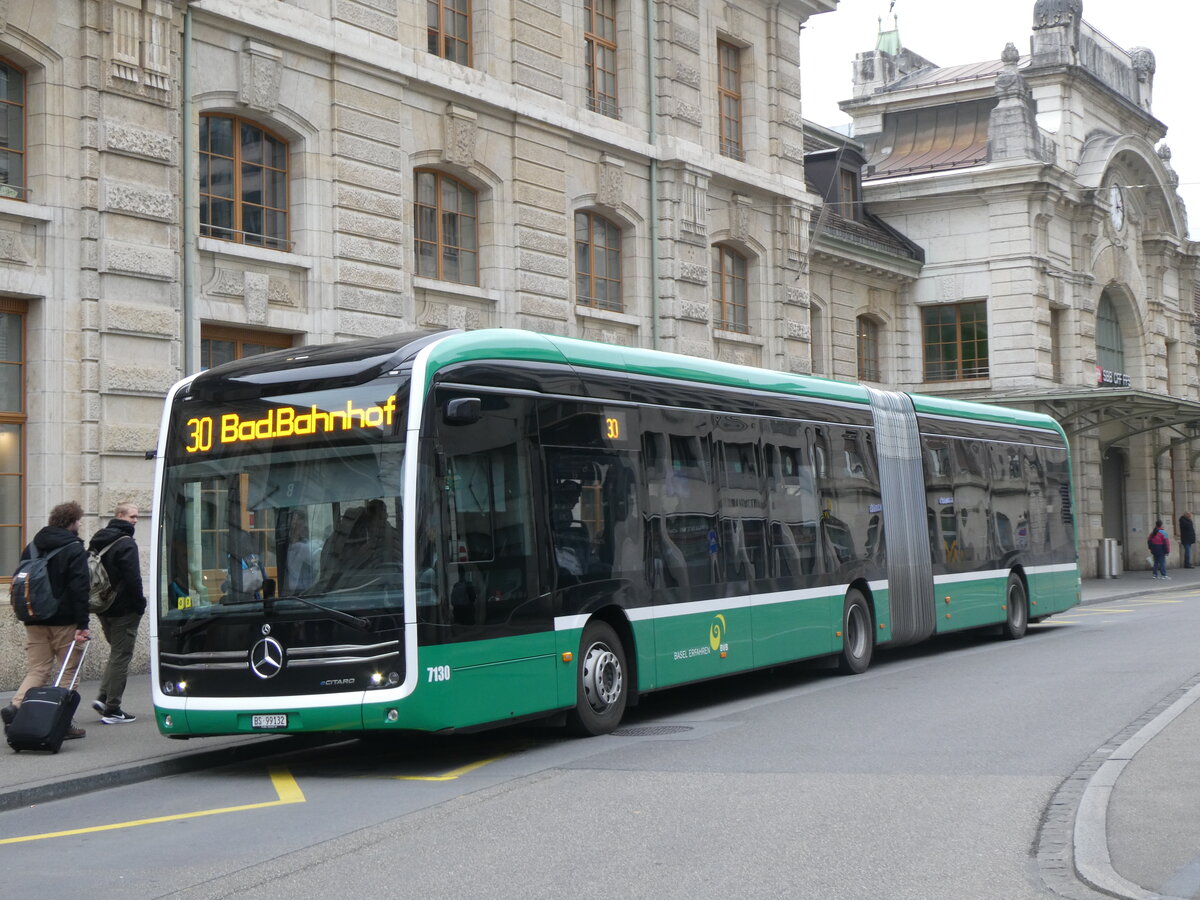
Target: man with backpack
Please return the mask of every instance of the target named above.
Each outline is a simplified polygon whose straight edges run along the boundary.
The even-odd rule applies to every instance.
[[[121,704],[141,619],[146,609],[139,552],[134,539],[135,528],[139,515],[138,507],[129,502],[121,502],[116,507],[114,517],[92,536],[88,549],[92,559],[97,560],[107,578],[107,583],[101,587],[97,582],[98,572],[93,575],[93,610],[97,612],[105,637],[110,646],[110,655],[100,681],[99,696],[92,704],[104,724],[125,724],[135,721],[136,716],[123,710]]]
[[[14,574],[14,589],[20,581],[29,599],[22,618],[26,629],[26,674],[9,706],[0,711],[0,716],[6,726],[12,722],[28,690],[49,684],[75,643],[83,643],[90,639],[88,603],[89,585],[87,554],[78,532],[83,515],[82,507],[74,500],[55,506],[50,513],[48,525],[39,530],[21,556],[22,563]],[[64,684],[70,684],[83,655],[74,653],[61,678]],[[65,735],[67,739],[83,738],[86,732],[72,723]],[[28,562],[38,556],[46,559],[44,568],[30,566]],[[44,610],[39,601],[43,595],[52,597],[54,601]]]

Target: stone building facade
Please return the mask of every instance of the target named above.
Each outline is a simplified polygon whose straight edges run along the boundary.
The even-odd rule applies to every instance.
[[[1199,430],[1194,261],[1159,122],[1152,114],[1153,55],[1115,47],[1078,17],[1078,2],[1037,2],[1031,51],[960,71],[939,70],[891,38],[860,58],[851,102],[858,138],[847,142],[801,120],[798,33],[808,17],[835,9],[836,0],[724,3],[705,0],[191,0],[0,0],[0,558],[12,559],[57,501],[79,499],[90,534],[124,498],[152,510],[152,462],[165,390],[185,372],[260,350],[435,327],[519,327],[919,390],[1021,403],[1058,414],[1073,437],[1079,479],[1085,572],[1099,537],[1119,537],[1132,549],[1152,509],[1171,515],[1194,501],[1191,430]],[[0,689],[20,680],[22,628],[0,617]],[[928,367],[927,309],[949,311],[955,338]],[[918,159],[922,140],[944,134],[950,120],[962,126],[946,157]],[[964,371],[962,303],[976,310],[971,355]],[[151,539],[146,516],[138,536],[144,555]],[[1095,368],[1123,383],[1097,386]]]
[[[1124,50],[1083,21],[1078,0],[1037,0],[1027,54],[1008,44],[996,60],[942,69],[903,47],[895,30],[880,33],[878,47],[855,60],[853,98],[842,103],[866,156],[863,190],[868,209],[922,247],[926,256],[918,278],[887,303],[881,337],[881,380],[912,390],[1017,405],[1053,414],[1071,439],[1076,480],[1081,561],[1085,575],[1096,574],[1100,540],[1119,540],[1126,568],[1147,569],[1145,539],[1157,516],[1170,526],[1200,498],[1196,467],[1200,421],[1197,264],[1200,248],[1190,240],[1165,137],[1167,127],[1152,114],[1154,56],[1146,49]]]
[[[834,9],[837,0],[725,3],[696,0],[497,0],[57,0],[0,0],[0,55],[7,94],[7,173],[0,173],[0,326],[8,329],[4,373],[18,373],[9,427],[20,448],[3,457],[6,419],[0,414],[0,455],[14,468],[0,522],[0,558],[13,558],[55,503],[72,496],[85,506],[89,534],[123,498],[151,510],[152,462],[164,392],[183,373],[257,350],[439,327],[520,327],[799,371],[810,370],[808,239],[817,199],[805,189],[798,36],[807,17]],[[0,688],[20,678],[22,629],[6,618],[0,626]],[[138,534],[144,555],[151,536],[144,525]]]

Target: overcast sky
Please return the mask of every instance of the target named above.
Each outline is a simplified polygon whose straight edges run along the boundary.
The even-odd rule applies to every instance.
[[[1180,193],[1187,205],[1191,239],[1200,239],[1200,118],[1197,114],[1198,68],[1190,64],[1200,57],[1200,4],[1193,0],[1082,0],[1083,18],[1121,48],[1146,47],[1155,54],[1152,113],[1169,128],[1165,140],[1172,150],[1172,163],[1180,178]],[[1029,53],[1035,0],[894,0],[902,45],[941,67],[999,58],[1007,42],[1012,42],[1023,56]],[[856,54],[874,49],[881,15],[886,18],[891,0],[840,0],[836,11],[811,17],[800,37],[804,117],[832,128],[850,122],[836,104],[852,97],[852,64]]]

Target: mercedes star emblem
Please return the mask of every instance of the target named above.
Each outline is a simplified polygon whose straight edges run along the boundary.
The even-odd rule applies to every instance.
[[[281,644],[273,638],[266,637],[260,640],[252,647],[249,657],[249,665],[254,674],[261,679],[270,679],[276,675],[282,670],[284,661],[284,650]]]

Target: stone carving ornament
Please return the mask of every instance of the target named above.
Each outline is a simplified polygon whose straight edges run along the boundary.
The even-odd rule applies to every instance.
[[[1037,0],[1034,9],[1034,22],[1033,26],[1034,30],[1066,24],[1077,24],[1082,18],[1082,0]]]
[[[255,41],[247,40],[244,45],[240,60],[239,75],[239,101],[251,108],[270,113],[278,107],[282,75],[282,52],[275,48]]]

